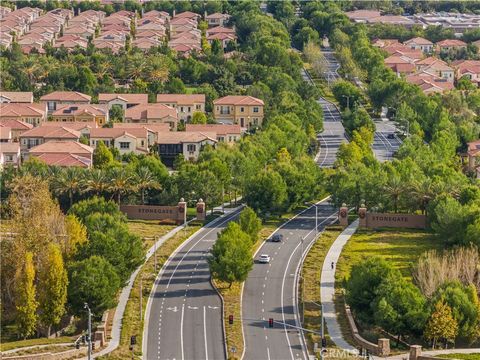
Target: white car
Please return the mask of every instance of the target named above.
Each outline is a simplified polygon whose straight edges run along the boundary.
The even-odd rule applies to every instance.
[[[261,254],[259,258],[259,262],[262,263],[269,263],[270,261],[270,256],[266,254]]]

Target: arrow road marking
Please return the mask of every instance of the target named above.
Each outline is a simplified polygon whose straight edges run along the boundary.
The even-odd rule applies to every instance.
[[[195,310],[197,310],[199,308],[195,306],[188,306],[188,309]]]
[[[176,306],[175,307],[171,308],[173,307],[169,307],[166,309],[174,312],[177,312],[178,310]]]
[[[209,309],[217,309],[220,307],[216,306],[208,306]]]

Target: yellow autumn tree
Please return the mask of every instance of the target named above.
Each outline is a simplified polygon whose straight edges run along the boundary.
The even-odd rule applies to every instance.
[[[35,277],[35,271],[32,252],[27,252],[24,256],[24,260],[22,265],[18,270],[16,276],[16,289],[15,304],[17,313],[16,322],[18,334],[25,339],[35,333],[38,318],[37,313],[38,302],[36,300],[36,288],[34,283]]]
[[[424,335],[425,339],[432,341],[432,346],[434,349],[438,340],[443,340],[453,342],[458,333],[458,324],[453,316],[451,308],[441,300],[435,304],[435,308],[427,323],[426,327],[424,331]]]

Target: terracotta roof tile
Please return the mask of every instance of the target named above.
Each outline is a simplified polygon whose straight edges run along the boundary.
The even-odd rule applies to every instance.
[[[195,103],[205,103],[205,94],[157,94],[157,103],[175,103],[181,105],[189,105]]]
[[[39,145],[34,147],[29,150],[29,153],[36,154],[46,153],[69,154],[83,154],[86,156],[93,154],[93,148],[89,146],[76,141],[62,141],[52,140]]]
[[[261,99],[255,98],[251,96],[246,96],[230,95],[218,99],[214,101],[214,105],[257,105],[262,106],[265,104],[264,103]]]
[[[18,92],[0,91],[0,97],[4,98],[9,99],[9,102],[16,103],[33,103],[33,93],[31,92]]]
[[[45,95],[40,98],[41,101],[69,101],[86,102],[90,102],[91,100],[91,96],[79,92],[73,91],[55,91],[53,92]]]

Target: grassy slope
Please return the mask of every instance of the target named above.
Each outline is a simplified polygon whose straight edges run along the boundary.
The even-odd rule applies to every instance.
[[[438,358],[449,359],[474,360],[480,360],[480,353],[467,354],[463,354],[459,353],[461,354],[449,354],[435,356]]]
[[[343,280],[349,277],[351,266],[362,261],[364,259],[374,256],[379,256],[393,263],[394,267],[398,269],[406,279],[412,279],[411,270],[420,255],[426,251],[432,249],[442,249],[442,244],[435,240],[432,234],[428,232],[408,229],[384,229],[380,230],[359,230],[348,242],[344,248],[337,264],[336,277],[336,289],[335,304],[339,322],[343,332],[348,340],[350,336],[350,330],[344,312],[344,299],[342,285]]]

